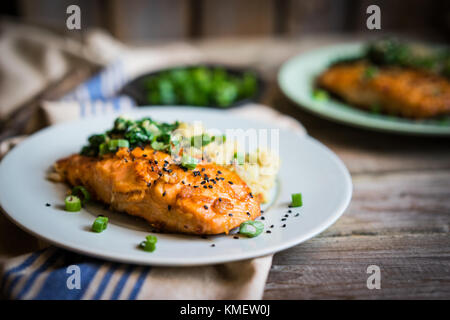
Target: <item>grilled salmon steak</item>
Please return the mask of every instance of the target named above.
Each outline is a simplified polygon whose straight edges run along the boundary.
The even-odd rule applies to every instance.
[[[144,218],[154,227],[164,231],[191,234],[214,234],[227,233],[245,221],[254,219],[260,215],[260,205],[248,186],[236,173],[216,164],[203,162],[198,164],[194,170],[188,170],[175,163],[169,154],[147,146],[143,148],[138,147],[131,150],[127,148],[118,148],[117,152],[107,154],[100,158],[75,154],[55,162],[55,169],[62,179],[73,186],[82,185],[92,194],[93,198],[110,205],[113,209]]]
[[[357,62],[334,64],[319,76],[317,82],[318,86],[338,96],[347,102],[364,109],[380,111],[384,113],[419,119],[432,117],[450,113],[450,81],[444,77],[421,70],[391,66],[377,68],[375,72],[368,72],[374,67],[364,61],[355,61]]]

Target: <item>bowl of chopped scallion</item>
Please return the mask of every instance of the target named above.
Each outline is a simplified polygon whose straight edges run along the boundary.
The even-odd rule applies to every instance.
[[[190,66],[180,66],[141,75],[124,86],[121,93],[129,96],[134,99],[138,106],[161,105],[178,105],[199,106],[219,108],[229,108],[241,105],[250,102],[255,102],[259,100],[262,94],[263,88],[263,82],[256,72],[249,70],[227,67],[220,65],[194,65]]]

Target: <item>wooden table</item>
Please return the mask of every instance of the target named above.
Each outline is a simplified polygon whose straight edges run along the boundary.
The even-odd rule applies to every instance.
[[[303,111],[285,98],[278,88],[276,82],[277,71],[282,62],[291,56],[323,45],[341,41],[341,37],[317,37],[300,39],[232,39],[217,41],[204,41],[194,44],[213,61],[253,67],[262,73],[268,85],[263,102],[299,120],[311,135],[333,150],[344,162],[352,175],[354,190],[352,201],[345,213],[332,227],[313,239],[275,255],[264,293],[264,299],[408,299],[429,298],[450,299],[450,139],[411,137],[378,133],[349,127],[324,120]],[[381,268],[381,289],[369,290],[365,284],[369,275],[365,272],[370,264]]]
[[[353,128],[324,120],[303,111],[283,96],[276,84],[277,71],[281,63],[289,57],[304,51],[341,40],[335,37],[321,37],[292,40],[231,40],[202,43],[202,47],[206,53],[220,61],[249,65],[262,72],[269,85],[269,92],[264,99],[265,103],[299,120],[306,128],[309,134],[326,145],[341,158],[351,173],[354,189],[351,204],[342,217],[330,228],[315,238],[275,255],[264,293],[264,299],[450,299],[450,139],[412,137],[386,134]],[[366,283],[368,276],[366,268],[370,265],[378,265],[381,271],[381,289],[368,290]]]

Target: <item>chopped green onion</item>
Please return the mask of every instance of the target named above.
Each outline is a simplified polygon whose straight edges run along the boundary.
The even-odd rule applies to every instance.
[[[91,197],[90,194],[85,187],[81,186],[77,186],[72,189],[71,194],[81,199],[82,204],[84,204],[88,201],[89,201]]]
[[[368,80],[372,79],[376,76],[378,72],[378,68],[374,66],[369,66],[364,70],[364,74],[363,75],[364,79]]]
[[[262,222],[258,221],[245,221],[247,222],[243,222],[240,226],[239,233],[251,238],[255,237],[262,233],[263,229],[264,229],[264,225]]]
[[[203,146],[205,146],[211,143],[214,139],[210,136],[209,135],[204,133],[204,134],[196,136],[191,137],[191,146],[193,146],[200,149]]]
[[[147,237],[146,235],[146,240],[141,242],[139,246],[145,251],[149,252],[153,252],[156,249],[157,237],[152,235],[148,235]]]
[[[80,199],[76,196],[72,195],[65,197],[65,210],[71,212],[77,212],[81,210],[81,203]]]
[[[327,101],[329,98],[329,96],[327,92],[323,90],[319,89],[315,89],[313,92],[313,98],[318,101]]]
[[[156,244],[157,242],[157,237],[153,235],[149,235],[147,236],[146,237],[146,241]]]
[[[300,193],[294,193],[296,194],[292,194],[292,202],[291,206],[294,207],[301,207],[302,205],[302,194]]]
[[[128,140],[122,139],[114,139],[109,141],[108,142],[108,149],[109,147],[110,151],[114,151],[118,148],[123,147],[128,148],[129,146],[129,144]]]
[[[103,216],[98,216],[93,223],[92,227],[92,231],[99,233],[103,231],[107,228],[108,220],[108,218]]]
[[[192,157],[187,154],[183,154],[181,161],[181,164],[184,168],[192,170],[196,168],[197,163],[197,159],[196,159]]]
[[[245,154],[241,153],[235,152],[233,158],[237,160],[237,162],[239,165],[243,165],[245,162]]]
[[[107,143],[102,143],[101,145],[100,143],[99,150],[99,154],[102,155],[106,154],[110,152]]]
[[[151,147],[155,150],[163,150],[165,147],[166,146],[163,142],[153,141],[151,145]]]

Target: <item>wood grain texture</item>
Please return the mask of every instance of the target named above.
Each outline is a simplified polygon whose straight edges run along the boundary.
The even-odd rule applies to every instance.
[[[202,26],[201,35],[207,37],[220,37],[236,35],[246,36],[265,35],[271,35],[275,29],[275,24],[274,1],[270,0],[245,0],[247,1],[233,0],[224,1],[218,0],[204,0],[202,3]]]

